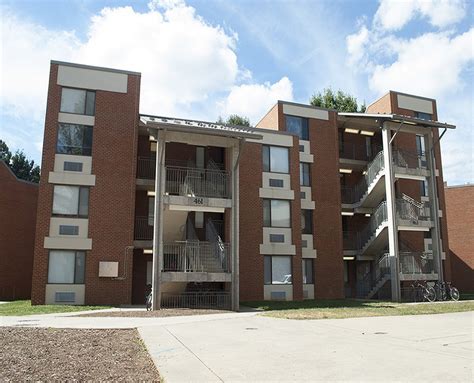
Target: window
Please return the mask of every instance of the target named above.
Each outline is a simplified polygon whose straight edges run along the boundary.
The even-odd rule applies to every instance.
[[[304,259],[302,260],[303,280],[303,284],[314,284],[313,267],[313,259]]]
[[[62,88],[60,112],[79,114],[87,115],[92,116],[95,114],[95,92],[86,90],[67,88]]]
[[[53,215],[62,215],[84,217],[88,217],[89,193],[89,187],[69,186],[57,185],[54,186],[53,209]]]
[[[264,256],[264,284],[292,284],[291,256]]]
[[[420,181],[420,195],[425,197],[428,196],[428,183],[426,179]]]
[[[52,250],[49,253],[48,283],[53,284],[84,284],[85,270],[85,251],[74,251]]]
[[[301,140],[309,140],[308,120],[309,119],[300,117],[287,115],[285,116],[286,122],[286,131],[297,134]]]
[[[428,120],[432,120],[432,114],[421,112],[415,112],[415,117],[421,119]]]
[[[263,172],[289,173],[289,153],[288,148],[279,147],[273,146],[262,146],[263,162]]]
[[[58,128],[57,149],[57,153],[64,154],[82,155],[89,156],[91,155],[92,145],[92,127],[78,124],[68,124],[60,123]]]
[[[425,143],[424,136],[422,135],[416,135],[416,140],[417,154],[421,156],[425,154]]]
[[[307,163],[300,163],[300,185],[303,186],[310,186],[310,165]]]
[[[301,210],[301,222],[302,234],[312,234],[312,210]]]
[[[290,227],[290,201],[284,200],[272,200],[267,199],[263,200],[264,218],[264,227]]]

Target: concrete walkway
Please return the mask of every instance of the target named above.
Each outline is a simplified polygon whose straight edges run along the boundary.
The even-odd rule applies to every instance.
[[[430,381],[473,382],[474,358],[473,332],[474,312],[411,316],[358,318],[335,320],[288,320],[259,316],[256,312],[244,313],[228,313],[181,317],[149,318],[76,317],[70,314],[55,314],[15,317],[0,317],[0,326],[58,327],[63,328],[130,328],[137,327],[161,375],[168,382],[179,382],[302,381]]]

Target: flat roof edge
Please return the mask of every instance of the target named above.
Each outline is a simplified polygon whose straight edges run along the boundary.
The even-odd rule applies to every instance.
[[[50,63],[60,65],[80,68],[83,69],[89,69],[102,71],[107,72],[126,74],[135,75],[141,76],[141,73],[132,71],[118,69],[105,67],[95,66],[68,62],[55,60],[51,60]]]

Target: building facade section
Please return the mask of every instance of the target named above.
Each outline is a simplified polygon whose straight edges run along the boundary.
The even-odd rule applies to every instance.
[[[470,184],[469,185],[447,186],[444,189],[446,201],[446,215],[449,239],[449,250],[451,266],[451,282],[463,293],[470,293],[474,292],[474,253],[472,250],[474,246],[474,185]]]
[[[0,280],[0,300],[6,300],[29,299],[31,295],[31,281],[33,266],[33,260],[38,192],[38,184],[18,179],[8,166],[4,162],[0,161]]]

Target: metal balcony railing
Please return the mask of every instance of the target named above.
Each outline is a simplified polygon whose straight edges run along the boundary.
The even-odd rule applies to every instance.
[[[399,252],[399,258],[400,270],[402,274],[431,274],[435,272],[434,268],[433,253],[429,252]]]
[[[230,198],[230,176],[229,172],[219,170],[181,167],[175,166],[166,166],[166,180],[165,189],[168,194],[175,195],[216,198]]]
[[[142,179],[155,179],[155,173],[156,161],[155,157],[138,157],[137,164],[137,178]]]
[[[399,219],[411,221],[414,224],[418,224],[419,221],[429,221],[432,219],[430,218],[429,205],[426,203],[415,203],[408,201],[404,199],[397,199],[396,202],[397,212],[397,216]]]
[[[231,272],[230,244],[226,243],[219,244],[211,242],[195,241],[177,241],[163,244],[163,272],[212,272],[227,273]]]
[[[376,230],[380,227],[382,223],[386,222],[388,218],[387,215],[387,210],[386,201],[382,201],[371,216],[370,220],[368,224],[359,234],[359,249],[363,249],[367,243],[376,232]]]
[[[217,309],[230,310],[231,306],[231,295],[229,292],[213,291],[209,291],[205,292],[194,292],[172,293],[162,293],[161,304],[163,308],[184,308],[207,309]]]
[[[408,169],[427,169],[427,163],[425,153],[419,153],[415,151],[411,151],[400,149],[394,149],[392,153],[393,163],[396,166]]]
[[[136,240],[153,240],[153,218],[151,217],[143,217],[137,216],[139,217],[135,217],[134,238]]]

